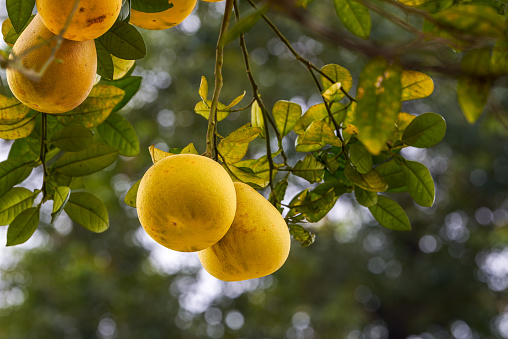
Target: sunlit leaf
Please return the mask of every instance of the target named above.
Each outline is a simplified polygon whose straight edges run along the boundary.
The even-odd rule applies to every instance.
[[[237,168],[247,169],[257,176],[264,179],[265,183],[261,186],[263,187],[267,186],[270,180],[270,164],[267,156],[266,155],[256,159],[250,159],[241,161],[234,164]],[[277,170],[274,168],[272,171],[272,179],[277,174]],[[274,155],[271,156],[274,157]]]
[[[351,162],[355,167],[358,172],[362,174],[366,174],[372,170],[373,164],[372,156],[362,143],[355,143],[350,145],[349,149],[349,153]]]
[[[368,207],[374,206],[377,202],[378,200],[378,196],[376,192],[368,191],[361,188],[357,186],[355,186],[355,190],[354,191],[356,200],[359,204],[363,206]]]
[[[198,155],[199,153],[198,151],[192,142],[191,143],[184,147],[180,153],[181,154],[194,154]]]
[[[406,160],[402,165],[403,172],[405,177],[406,184],[409,192],[414,201],[418,204],[425,207],[431,207],[434,201],[435,195],[435,188],[433,179],[427,167],[419,162]]]
[[[238,104],[244,97],[246,93],[244,90],[243,94],[235,98],[226,108],[226,109],[230,109]]]
[[[296,213],[300,213],[304,215],[306,220],[310,222],[317,222],[323,218],[332,209],[336,202],[338,198],[335,194],[334,190],[335,189],[331,188],[326,191],[318,193],[314,191],[310,191],[306,190],[306,194],[297,195],[297,200],[293,199],[291,203],[291,207]]]
[[[168,156],[174,155],[176,154],[180,154],[180,152],[176,153],[172,153],[163,151],[157,148],[156,149],[154,145],[151,145],[149,148],[149,152],[151,156],[152,160],[152,161],[154,164],[158,161]]]
[[[109,53],[121,59],[130,60],[140,59],[144,57],[146,53],[146,47],[142,37],[135,27],[124,21],[116,21],[114,25],[104,34],[98,38],[100,42]]]
[[[378,196],[378,201],[376,205],[369,207],[369,210],[377,221],[383,226],[389,229],[399,231],[407,231],[411,230],[411,226],[408,218],[405,212],[399,204],[392,200],[384,196]]]
[[[11,158],[4,161],[0,162],[0,197],[7,193],[14,185],[18,184],[24,180],[31,174],[32,168],[28,165],[24,159],[15,158]]]
[[[245,155],[247,151],[249,143],[257,137],[260,133],[261,129],[257,127],[253,127],[246,125],[233,132],[227,137],[220,142],[218,146],[218,150],[222,157],[225,159],[227,163],[235,163],[241,160]]]
[[[117,149],[121,155],[131,157],[139,154],[140,149],[139,140],[135,131],[134,128],[129,121],[122,116],[117,114],[111,114],[102,124],[97,127],[99,133],[105,143]]]
[[[370,14],[368,8],[359,2],[355,0],[334,0],[335,9],[338,16],[346,28],[355,35],[360,37],[364,39],[368,39],[370,34],[371,26],[371,21]]]
[[[372,154],[377,155],[384,149],[392,131],[401,107],[401,68],[393,64],[389,64],[384,58],[374,58],[364,68],[360,76],[357,94],[356,121],[358,129],[358,138],[367,148]]]
[[[340,101],[344,96],[344,94],[341,89],[341,83],[339,82],[334,84],[327,89],[322,92],[322,96],[325,100],[329,102]]]
[[[205,102],[208,100],[208,83],[205,77],[203,76],[202,75],[199,90],[199,94],[202,100]]]
[[[356,102],[351,102],[347,107],[345,116],[343,122],[343,126],[344,128],[342,133],[344,144],[348,144],[350,140],[353,135],[358,133],[358,129],[356,126],[356,106],[357,108]]]
[[[246,171],[247,168],[240,168],[230,164],[225,168],[232,178],[233,181],[237,181],[245,183],[251,184],[260,188],[264,188],[266,185],[266,181],[262,178],[258,176],[253,173]]]
[[[63,210],[70,196],[71,191],[70,187],[64,186],[59,186],[55,188],[55,189],[53,201],[53,207],[51,216],[52,218],[51,222],[54,223],[57,219]]]
[[[294,131],[298,134],[303,134],[308,127],[315,121],[324,119],[330,126],[334,126],[334,125],[330,118],[330,114],[329,114],[325,104],[321,103],[310,107],[298,121],[294,127]],[[341,103],[335,102],[329,106],[330,111],[335,123],[340,124],[344,119],[347,113],[345,105]]]
[[[260,136],[261,138],[265,138],[264,131],[264,121],[262,111],[257,101],[252,102],[251,111],[251,123],[252,127],[259,127],[261,130]]]
[[[0,125],[0,138],[9,140],[25,138],[31,134],[35,126],[35,116],[31,117],[27,117],[16,123],[8,125],[9,124],[4,124]]]
[[[123,97],[113,108],[112,112],[115,112],[123,108],[138,91],[140,87],[142,80],[142,76],[127,76],[117,80],[112,81],[106,80],[101,80],[101,84],[117,87],[121,89],[125,92]]]
[[[7,97],[0,94],[0,125],[11,125],[20,122],[27,115],[30,110],[30,108],[21,103],[17,98],[13,97]]]
[[[10,224],[7,233],[7,242],[6,246],[12,246],[24,243],[31,237],[37,228],[39,223],[40,213],[40,209],[37,207],[32,207],[23,211],[15,217],[15,218]]]
[[[306,229],[302,226],[297,224],[289,224],[289,231],[291,235],[295,240],[299,242],[302,247],[307,247],[313,244],[315,240],[315,234]]]
[[[209,118],[210,111],[212,102],[212,100],[208,100],[205,102],[201,101],[196,104],[194,109],[196,113],[202,116],[207,119]],[[217,108],[217,121],[221,121],[228,116],[231,112],[228,108],[227,110],[225,105],[219,102],[218,101]]]
[[[77,152],[66,152],[58,159],[54,165],[55,170],[58,172],[68,176],[83,176],[95,173],[109,166],[116,160],[118,153],[116,149],[108,145],[95,143],[85,150]]]
[[[400,0],[398,1],[406,5],[411,6],[418,6],[423,4],[429,0]]]
[[[109,218],[107,209],[103,202],[98,198],[92,194],[87,192],[78,192],[74,193],[71,193],[66,205],[65,205],[64,209],[67,214],[73,221],[91,231],[97,233],[101,233],[108,229],[109,225]]]
[[[128,191],[125,196],[124,201],[127,205],[131,207],[136,208],[137,193],[141,180],[140,178]]]
[[[413,147],[424,148],[430,147],[440,142],[444,138],[446,131],[446,123],[441,115],[433,113],[424,113],[413,120],[406,128],[402,136],[402,142]]]
[[[326,76],[321,75],[321,82],[325,91],[336,83],[340,83],[341,87],[341,91],[349,92],[351,89],[353,84],[353,80],[350,72],[345,68],[339,65],[333,64],[329,64],[322,67],[321,70]],[[333,98],[333,101],[338,101],[344,98],[345,94],[336,92]]]
[[[434,88],[434,84],[432,79],[427,75],[421,72],[404,70],[401,76],[401,83],[402,87],[401,98],[403,101],[423,98],[427,97],[432,94]]]
[[[298,136],[296,147],[296,151],[301,152],[309,152],[316,151],[322,148],[326,145],[338,146],[338,147],[342,146],[340,139],[336,136],[334,131],[330,125],[323,120],[316,120],[318,121],[313,121],[303,134]]]
[[[17,33],[21,33],[29,19],[32,14],[33,9],[35,4],[35,0],[6,0],[5,4],[9,18],[11,22]]]
[[[96,127],[106,120],[111,113],[113,109],[122,99],[124,95],[124,91],[121,89],[113,86],[101,85],[96,85],[92,90],[87,98],[84,102],[74,109],[68,112],[59,114],[54,117],[63,125],[82,125],[88,128]]]
[[[295,164],[293,174],[297,176],[301,177],[305,179],[311,183],[319,182],[323,180],[324,175],[325,171],[324,168],[325,168],[324,164],[318,161],[313,155],[307,154],[303,160],[300,160]]]
[[[69,151],[74,152],[83,150],[90,146],[93,140],[93,133],[88,129],[80,125],[76,125],[72,126],[66,126],[54,133],[50,140],[52,144],[64,151]]]
[[[283,136],[287,135],[293,128],[302,115],[302,109],[300,105],[292,102],[286,101],[281,101],[276,102],[272,110],[272,112],[277,128],[281,134]]]
[[[25,188],[21,187],[14,187],[1,197],[0,202],[0,226],[4,226],[10,224],[19,213],[31,207],[33,204],[36,197],[40,191],[33,192]]]
[[[368,191],[377,192],[381,192],[385,191],[388,187],[388,185],[384,178],[378,173],[376,169],[371,169],[371,171],[365,174],[360,173],[351,165],[347,164],[344,172],[347,177],[356,185]]]

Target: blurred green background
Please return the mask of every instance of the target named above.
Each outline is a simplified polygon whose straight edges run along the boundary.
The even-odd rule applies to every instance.
[[[348,195],[342,196],[328,217],[317,225],[307,225],[318,235],[315,244],[306,249],[293,241],[289,259],[279,271],[268,277],[243,282],[225,283],[212,277],[201,268],[196,254],[174,252],[159,245],[146,236],[137,219],[136,210],[123,204],[123,197],[132,184],[139,179],[151,164],[148,146],[154,144],[159,148],[184,147],[192,141],[201,153],[205,150],[206,120],[192,111],[199,99],[198,88],[202,74],[213,84],[215,49],[224,3],[199,2],[195,12],[179,26],[165,31],[141,31],[147,44],[148,55],[138,62],[134,74],[143,76],[141,90],[121,113],[134,125],[142,146],[142,153],[134,158],[120,157],[116,163],[99,174],[86,178],[86,188],[105,201],[110,213],[110,229],[102,234],[94,234],[76,225],[64,216],[54,225],[49,225],[50,207],[43,211],[46,222],[26,244],[12,248],[4,248],[6,228],[0,230],[0,338],[273,338],[304,339],[311,338],[384,339],[388,338],[439,339],[508,338],[508,132],[492,114],[486,114],[473,126],[467,124],[458,107],[455,95],[455,80],[433,74],[435,90],[431,98],[404,103],[403,110],[409,113],[437,112],[443,115],[448,123],[447,135],[440,144],[428,150],[406,149],[405,156],[428,165],[436,184],[437,193],[434,208],[419,208],[405,195],[394,196],[408,212],[413,228],[411,232],[392,232],[380,226]],[[263,98],[269,109],[278,100],[293,100],[305,108],[318,102],[320,97],[305,68],[294,60],[283,45],[262,22],[257,22],[246,36],[253,68]],[[356,80],[367,59],[324,41],[284,18],[273,13],[271,17],[299,52],[318,66],[336,62],[351,71]],[[223,102],[229,102],[246,90],[246,97],[239,106],[248,105],[250,91],[240,50],[235,40],[225,50]],[[382,43],[394,43],[408,38],[395,26],[373,14],[373,40]],[[219,125],[219,133],[225,135],[250,121],[249,110],[232,114]],[[340,26],[329,10],[333,3],[329,0],[310,4],[309,9],[318,17]],[[499,109],[497,113],[506,116],[506,84],[500,82],[494,93]],[[264,143],[252,144],[249,155],[253,157],[264,150]],[[305,182],[296,180],[285,198],[290,199]],[[11,142],[2,141],[0,150],[5,160]],[[30,185],[40,186],[40,172],[30,176]],[[289,155],[294,154],[294,144],[285,144]],[[5,19],[5,1],[0,2]]]

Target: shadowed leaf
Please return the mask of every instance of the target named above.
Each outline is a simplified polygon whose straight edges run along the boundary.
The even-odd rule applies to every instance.
[[[97,233],[101,233],[108,229],[109,225],[109,216],[106,207],[102,201],[91,193],[85,192],[77,192],[75,193],[71,193],[66,205],[65,205],[64,209],[67,214],[73,221],[91,231]]]
[[[377,221],[383,226],[389,229],[399,231],[407,231],[411,230],[411,226],[408,218],[405,212],[399,204],[392,200],[384,196],[378,196],[378,201],[376,205],[369,207],[369,210]]]
[[[11,246],[21,244],[27,241],[33,234],[38,227],[40,215],[39,214],[40,210],[36,207],[32,207],[23,211],[19,214],[14,219],[9,226],[7,233],[7,242],[6,246]]]

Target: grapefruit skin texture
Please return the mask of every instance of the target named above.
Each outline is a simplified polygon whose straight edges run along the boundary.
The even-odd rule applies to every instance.
[[[197,253],[204,268],[213,276],[224,281],[238,281],[262,277],[273,273],[283,265],[289,255],[290,247],[290,235],[287,225],[278,210],[272,205],[258,192],[246,184],[234,182],[237,195],[237,205],[235,218],[229,230],[221,240],[209,248]]]
[[[137,195],[136,206],[140,222],[147,234],[160,244],[170,249],[182,252],[192,252],[201,250],[212,245],[221,239],[228,230],[234,218],[236,207],[236,196],[233,183],[227,172],[216,162],[207,157],[190,154],[183,154],[166,157],[160,160],[147,170],[140,183]]]
[[[108,31],[116,21],[122,6],[122,0],[80,0],[78,6],[72,17],[70,23],[62,36],[66,39],[78,41],[92,40],[99,37]],[[38,11],[44,24],[49,30],[55,34],[59,34],[65,26],[67,19],[71,14],[75,4],[75,0],[37,0],[36,2]]]
[[[97,57],[94,41],[77,42],[64,39],[53,60],[38,82],[28,78],[17,70],[11,68],[7,69],[7,80],[10,88],[16,98],[27,106],[40,112],[49,113],[62,113],[72,110],[84,101],[90,92],[96,79],[97,63]],[[38,72],[50,57],[53,48],[57,41],[53,41],[48,45],[40,44],[56,36],[44,26],[38,14],[32,21],[23,32],[14,45],[12,51],[15,55],[19,56],[36,45],[41,45],[22,57],[21,63],[25,68]]]
[[[173,27],[179,24],[191,14],[198,0],[169,0],[168,2],[173,4],[173,7],[161,12],[155,13],[147,13],[131,9],[130,23],[138,27],[150,30],[162,30]]]

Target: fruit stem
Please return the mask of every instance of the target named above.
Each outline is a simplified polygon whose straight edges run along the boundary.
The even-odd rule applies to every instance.
[[[224,38],[228,27],[232,12],[234,0],[226,0],[226,5],[218,40],[216,48],[215,79],[215,85],[213,95],[208,122],[207,139],[207,146],[205,155],[217,161],[218,160],[217,143],[217,110],[220,94],[223,84],[222,68],[223,64]]]

